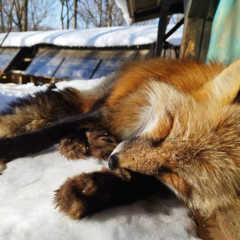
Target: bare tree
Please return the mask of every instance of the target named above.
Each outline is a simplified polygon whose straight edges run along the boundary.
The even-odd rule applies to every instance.
[[[34,30],[39,30],[43,28],[44,27],[40,25],[52,14],[52,10],[54,5],[54,1],[45,0],[41,0],[41,4],[39,1],[40,0],[29,0],[29,16],[28,14],[29,20],[29,29]]]
[[[65,0],[60,0],[61,6],[60,18],[61,24],[62,29],[64,29],[64,4]]]
[[[60,2],[60,22],[63,29],[69,29],[70,27],[77,28],[81,28],[109,26],[116,26],[125,24],[122,13],[115,4],[115,0],[58,0],[58,5]],[[51,11],[51,7],[57,2],[53,0],[0,0],[0,32],[7,32],[11,24],[13,30],[17,31],[38,30],[44,28],[45,29],[49,29],[49,22],[46,20],[51,13],[52,15],[54,11]],[[47,26],[41,25],[45,23]]]
[[[1,31],[5,32],[8,31],[11,22],[13,30],[17,31],[38,30],[42,28],[41,24],[43,23],[48,16],[52,14],[51,10],[53,5],[54,7],[55,1],[53,0],[40,0],[42,1],[36,0],[0,0],[0,11]],[[3,21],[1,20],[3,17]],[[2,8],[1,6],[2,3]]]
[[[73,2],[70,0],[60,0],[61,8],[61,12],[60,17],[62,29],[69,29],[70,27],[70,23],[73,18]]]
[[[78,4],[78,0],[74,0],[74,7],[73,22],[73,28],[76,29],[77,29],[77,12]]]
[[[14,14],[12,20],[20,32],[21,31],[27,31],[28,29],[28,0],[13,0],[14,8],[15,9]]]
[[[116,5],[114,0],[79,0],[78,9],[78,13],[80,17],[80,22],[82,26],[82,27],[86,28],[90,27],[117,26],[125,24],[125,22],[122,13]]]
[[[20,30],[24,31],[27,31],[28,29],[28,0],[23,0],[22,5],[22,24],[21,28],[23,28]]]
[[[2,47],[5,41],[9,35],[12,30],[13,23],[12,20],[14,6],[13,2],[10,8],[10,11],[8,21],[8,27],[7,32],[4,37],[0,43],[0,47]]]
[[[4,19],[6,18],[10,24],[16,26],[19,31],[27,31],[28,29],[28,0],[1,0],[2,7],[1,10],[1,15]]]
[[[15,5],[14,1],[11,1],[10,3],[6,0],[1,0],[1,5],[2,3],[1,10],[1,18],[3,18],[1,22],[2,22],[1,26],[2,26],[1,30],[4,32],[8,32],[12,30],[13,26],[13,19],[14,5]]]
[[[60,18],[62,29],[69,29],[71,24],[75,30],[77,25],[81,28],[95,27],[110,26],[116,26],[125,24],[122,13],[116,5],[114,0],[59,0],[61,5]]]
[[[1,9],[0,14],[1,28],[1,32],[5,32],[5,21],[3,9],[3,4],[2,0],[0,0],[0,11]]]

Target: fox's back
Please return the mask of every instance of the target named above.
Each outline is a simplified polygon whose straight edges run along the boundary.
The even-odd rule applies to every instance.
[[[182,93],[196,97],[199,89],[203,88],[204,84],[210,81],[224,69],[223,65],[213,64],[208,65],[194,61],[188,60],[170,60],[155,58],[154,59],[138,61],[124,66],[118,73],[114,84],[108,97],[105,105],[107,110],[107,125],[112,133],[123,139],[135,135],[144,124],[149,117],[147,109],[151,101],[149,96],[153,89],[159,97],[152,101],[158,102],[158,110],[164,109],[164,106],[168,105],[169,97],[166,93],[167,89],[164,85],[173,88]]]
[[[188,60],[170,60],[158,58],[152,58],[154,59],[147,60],[137,61],[127,65],[124,65],[117,75],[117,79],[112,90],[110,95],[108,99],[108,104],[111,106],[122,100],[124,97],[128,96],[138,88],[144,86],[148,84],[148,80],[151,79],[169,84],[186,93],[191,93],[199,89],[202,85],[211,80],[223,70],[224,66],[220,64],[212,64],[208,65],[196,61]]]

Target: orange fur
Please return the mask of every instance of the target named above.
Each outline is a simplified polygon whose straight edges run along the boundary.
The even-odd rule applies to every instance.
[[[150,78],[170,84],[179,89],[187,93],[191,93],[199,89],[203,84],[212,79],[224,69],[224,65],[214,64],[208,65],[194,61],[186,60],[178,61],[180,60],[168,60],[157,58],[149,60],[144,60],[136,62],[126,65],[122,68],[118,74],[117,80],[111,93],[107,101],[108,106],[113,106],[119,101],[133,92],[135,92],[138,87],[143,84]]]

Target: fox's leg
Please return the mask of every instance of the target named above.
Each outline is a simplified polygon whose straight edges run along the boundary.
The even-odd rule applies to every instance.
[[[162,195],[169,196],[170,192],[162,183],[153,177],[140,174],[121,169],[117,171],[111,171],[107,169],[103,169],[102,171],[89,173],[84,173],[78,176],[68,179],[56,192],[55,199],[57,207],[63,212],[74,219],[79,219],[83,217],[96,212],[100,210],[119,205],[130,203],[144,198],[156,192],[161,192]]]
[[[9,106],[6,110],[0,113],[0,137],[7,137],[16,136],[23,133],[39,129],[51,125],[52,123],[64,118],[78,114],[85,113],[98,109],[104,102],[115,81],[115,75],[113,74],[103,79],[104,80],[95,87],[91,89],[80,91],[73,88],[66,88],[62,90],[49,88],[47,91],[40,92],[32,96],[24,98],[20,98]]]
[[[106,160],[118,143],[117,138],[109,134],[106,130],[100,129],[81,129],[73,135],[63,139],[60,142],[58,149],[62,155],[69,159],[73,159],[84,158],[89,156],[93,156],[102,159]]]
[[[93,129],[99,129],[101,124],[102,118],[101,111],[95,111],[90,113],[80,114],[72,117],[66,118],[48,127],[43,128],[39,130],[28,132],[14,137],[0,138],[0,162],[6,163],[18,157],[22,157],[30,154],[34,154],[52,146],[57,143],[63,138],[72,134],[82,128]]]
[[[9,106],[6,110],[0,113],[0,137],[7,137],[16,136],[26,132],[36,130],[48,126],[52,123],[65,117],[70,116],[81,113],[81,97],[79,91],[72,89],[68,88],[60,91],[55,91],[50,89],[46,91],[37,93],[34,97],[30,96],[24,98],[20,98],[11,104]]]
[[[58,151],[64,156],[68,159],[74,160],[75,159],[82,158],[82,159],[87,157],[89,154],[89,147],[88,142],[86,138],[86,130],[84,129],[80,129],[78,132],[63,138],[58,146]]]

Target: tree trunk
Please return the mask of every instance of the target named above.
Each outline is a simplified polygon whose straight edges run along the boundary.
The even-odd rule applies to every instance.
[[[22,4],[23,8],[23,14],[22,18],[23,16],[22,23],[22,31],[27,31],[28,29],[28,0],[23,0],[23,6]]]
[[[107,9],[108,13],[108,26],[111,26],[109,27],[113,26],[113,21],[112,17],[113,11],[114,1],[112,0],[110,0],[109,7],[109,9]]]
[[[76,29],[77,29],[77,6],[78,0],[74,0],[74,8],[73,23],[73,28]]]
[[[0,12],[1,26],[1,32],[5,32],[5,25],[3,13],[3,7],[2,0],[0,0]]]
[[[66,0],[66,4],[67,18],[66,28],[69,29],[70,27],[70,11],[69,2],[70,1]]]
[[[105,0],[105,7],[106,11],[105,9],[106,13],[105,11],[106,16],[106,20],[105,25],[108,26],[109,26],[109,0]]]
[[[61,24],[62,29],[64,29],[64,19],[63,14],[64,4],[64,0],[59,1],[61,2],[61,12],[60,16]]]

